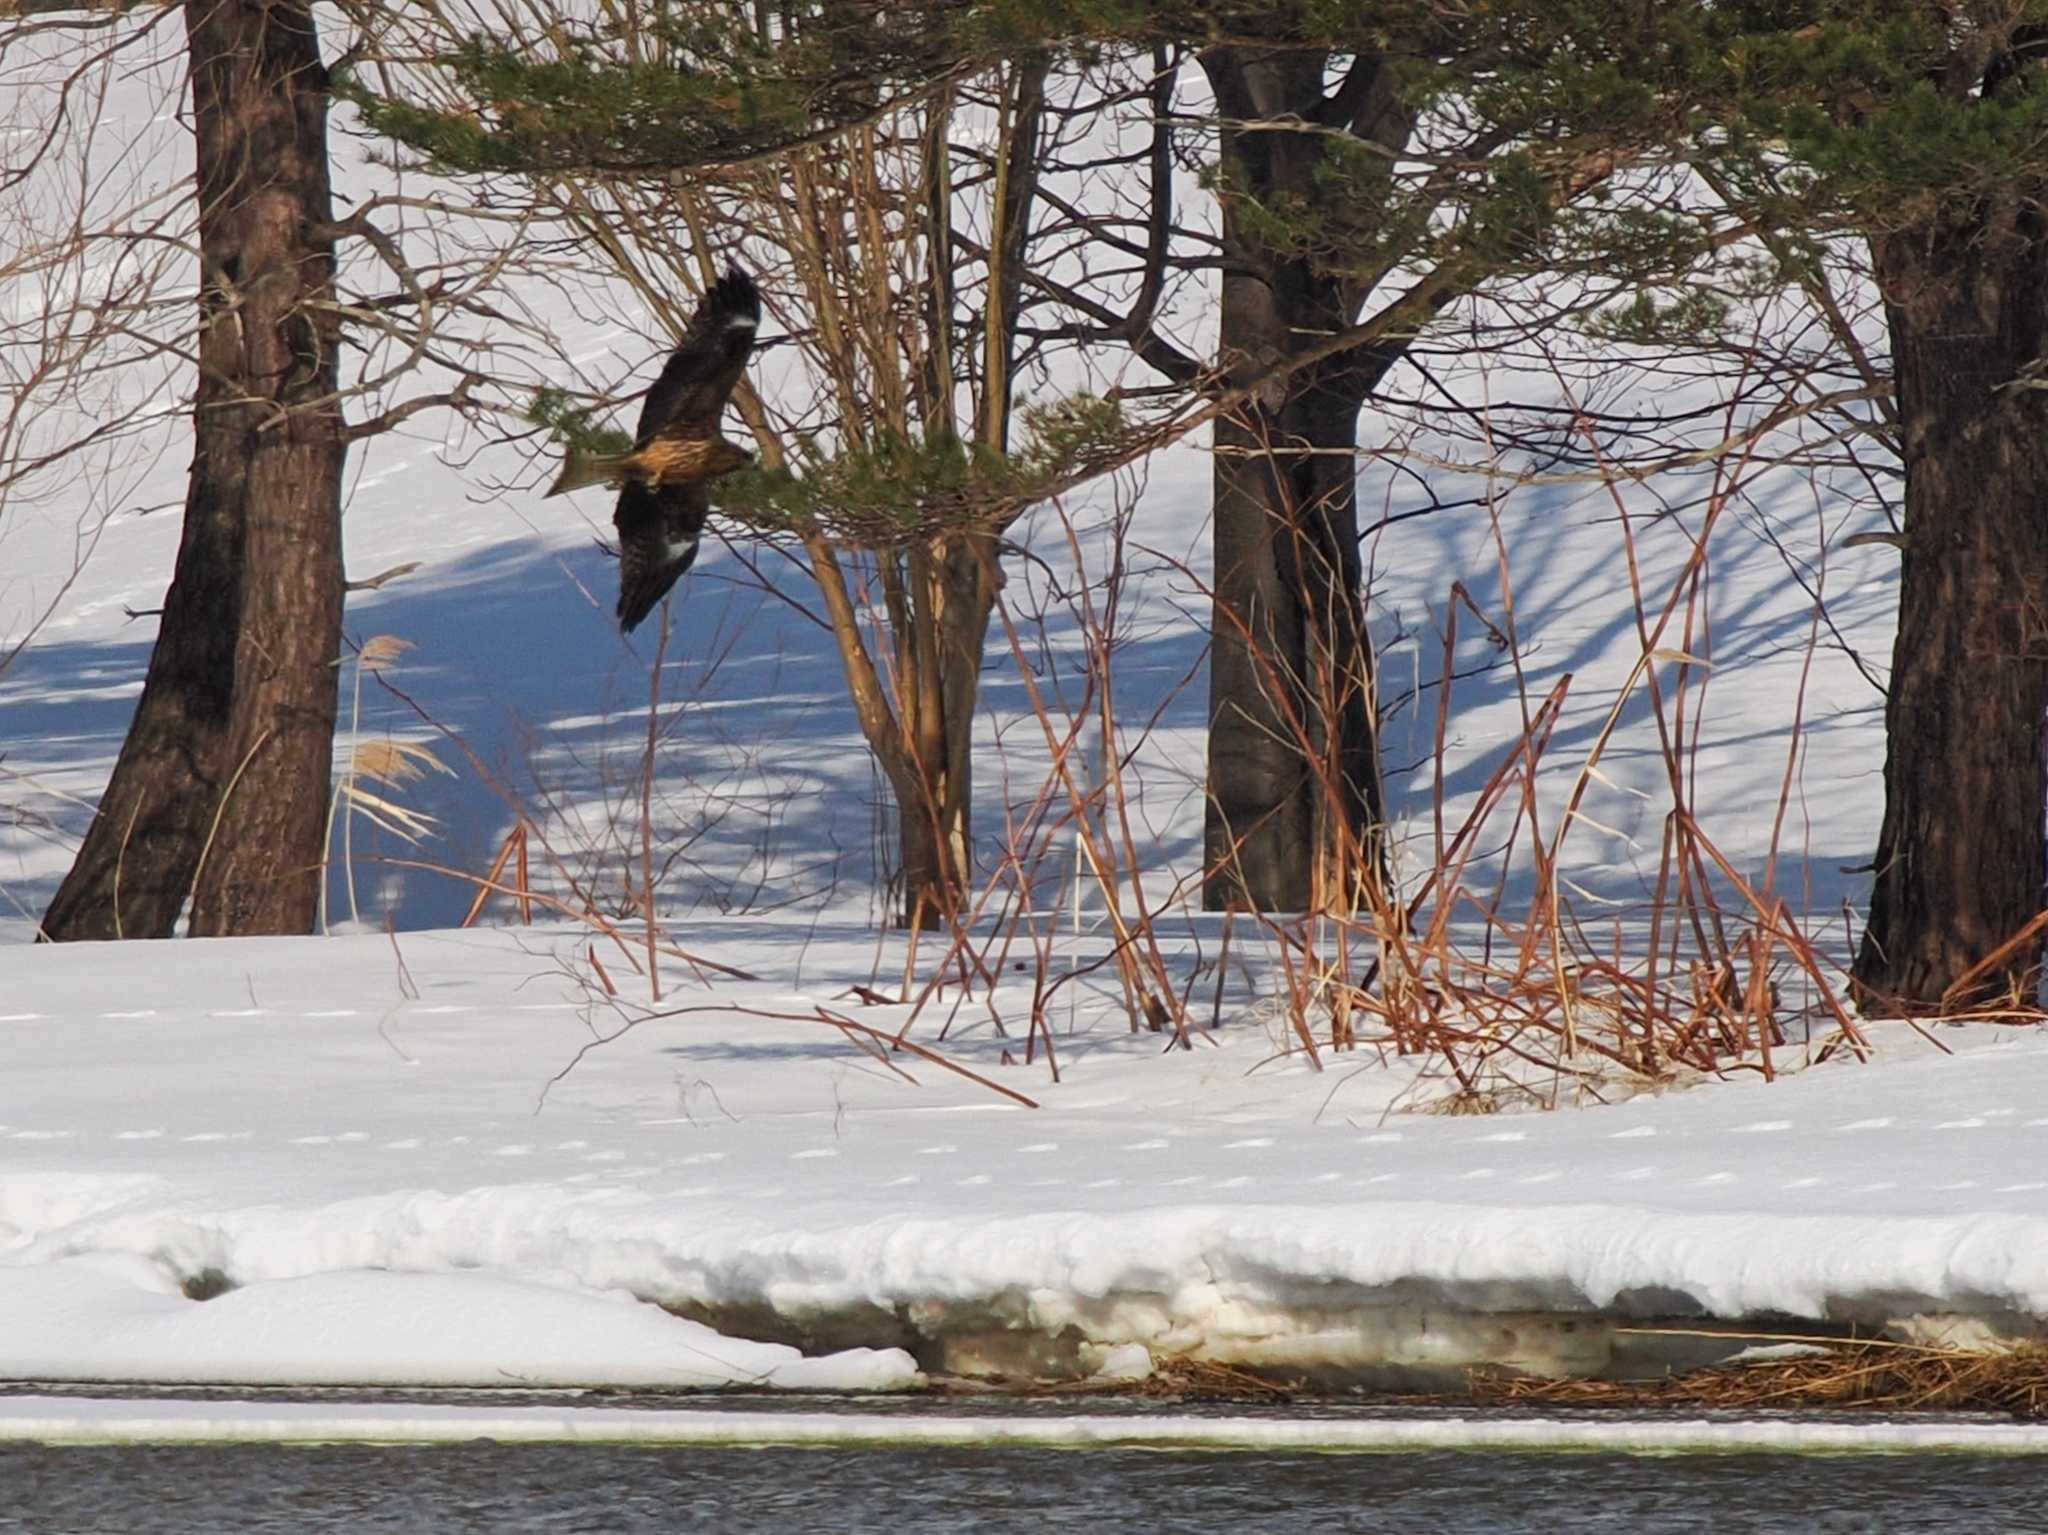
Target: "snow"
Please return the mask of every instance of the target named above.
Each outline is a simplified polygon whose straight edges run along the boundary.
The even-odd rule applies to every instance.
[[[1143,1344],[1127,1343],[1113,1346],[1105,1351],[1094,1375],[1097,1380],[1134,1382],[1153,1376],[1155,1366],[1149,1350]]]
[[[1171,1414],[1019,1416],[629,1409],[589,1407],[147,1401],[21,1396],[0,1399],[0,1440],[83,1445],[213,1443],[256,1440],[283,1443],[610,1443],[707,1446],[872,1447],[960,1446],[1059,1449],[1143,1448],[1185,1451],[1395,1452],[1420,1450],[1597,1451],[1654,1454],[1746,1452],[2048,1454],[2048,1426],[1966,1422],[1558,1418],[1177,1416]]]
[[[24,1378],[329,1385],[469,1385],[487,1358],[505,1383],[577,1381],[656,1389],[759,1387],[839,1391],[901,1389],[921,1382],[913,1362],[899,1350],[854,1350],[810,1360],[792,1348],[736,1340],[617,1295],[482,1275],[339,1271],[251,1286],[206,1302],[189,1300],[168,1284],[162,1267],[135,1256],[119,1262],[101,1255],[0,1271],[0,1355],[9,1374]]]
[[[2032,1316],[2048,1313],[2048,1203],[2037,1170],[2048,1119],[2048,1040],[2029,1030],[1944,1030],[1949,1056],[1910,1030],[1878,1031],[1871,1065],[1839,1057],[1776,1082],[1740,1081],[1569,1112],[1467,1117],[1388,1113],[1411,1086],[1400,1068],[1319,1072],[1245,1024],[1201,1033],[1193,1050],[1162,1052],[1160,1036],[1093,1029],[1062,1039],[1058,1082],[974,1013],[926,1044],[1037,1105],[902,1055],[893,1071],[805,1012],[825,1003],[888,1030],[909,1010],[830,1001],[875,973],[871,934],[816,933],[798,980],[772,927],[746,944],[706,920],[721,958],[765,977],[697,983],[672,964],[673,1011],[629,1026],[573,975],[578,938],[547,929],[19,949],[11,952],[0,1098],[0,1374],[34,1379],[580,1385],[728,1381],[842,1389],[900,1386],[927,1367],[1077,1375],[1180,1352],[1327,1374],[1493,1362],[1548,1371],[1597,1371],[1634,1346],[1627,1325]],[[791,1350],[719,1339],[655,1307],[833,1356],[801,1367]],[[183,1284],[227,1293],[188,1302]]]

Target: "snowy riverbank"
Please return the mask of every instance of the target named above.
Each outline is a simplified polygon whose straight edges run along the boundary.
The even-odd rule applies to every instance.
[[[1400,1061],[1334,1056],[1320,1073],[1241,1021],[1176,1054],[1088,1009],[1059,1041],[1061,1080],[995,1035],[986,1008],[963,1009],[943,1042],[929,1013],[910,1037],[1037,1106],[906,1055],[885,1064],[804,1013],[874,975],[872,934],[821,932],[799,953],[722,925],[719,955],[762,981],[669,979],[676,1011],[577,1056],[619,1023],[570,974],[574,934],[508,930],[282,940],[13,950],[0,1015],[10,1069],[0,1078],[0,1374],[11,1379],[896,1388],[928,1371],[1086,1375],[1130,1344],[1341,1379],[1419,1379],[1474,1363],[1597,1375],[1649,1357],[1615,1322],[1868,1323],[1963,1314],[2011,1332],[2048,1311],[2048,1041],[2030,1030],[1942,1029],[1946,1055],[1915,1032],[1876,1030],[1876,1061],[1833,1060],[1772,1084],[1736,1079],[1595,1108],[1458,1118],[1402,1111],[1431,1094]],[[827,1003],[889,1031],[908,1009]],[[1685,1358],[1725,1355],[1740,1344],[1693,1341]]]

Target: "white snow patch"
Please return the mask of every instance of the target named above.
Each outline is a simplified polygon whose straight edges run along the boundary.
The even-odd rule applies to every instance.
[[[0,1271],[0,1365],[10,1377],[46,1380],[437,1386],[498,1382],[519,1387],[601,1385],[668,1389],[744,1386],[843,1391],[902,1389],[922,1381],[912,1360],[900,1351],[860,1349],[808,1360],[793,1348],[735,1340],[617,1293],[602,1293],[481,1274],[344,1271],[250,1285],[205,1302],[187,1300],[162,1266],[132,1255],[108,1254]]]
[[[1136,1381],[1149,1378],[1154,1372],[1154,1363],[1150,1351],[1142,1344],[1126,1343],[1116,1345],[1106,1350],[1094,1372],[1094,1379],[1113,1381]]]

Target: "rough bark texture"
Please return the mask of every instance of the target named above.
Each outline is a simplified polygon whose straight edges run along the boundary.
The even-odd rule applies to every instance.
[[[2048,350],[2048,232],[2038,208],[2015,202],[1968,225],[1887,235],[1872,239],[1877,275],[1887,301],[1904,447],[1906,532],[1897,638],[1887,704],[1886,800],[1869,921],[1854,972],[1867,1006],[1938,1012],[2012,996],[2031,1002],[2039,971],[2041,941],[2029,940],[1963,987],[1956,984],[2027,924],[2045,904],[2043,721],[2048,715],[2048,482],[2048,396],[2022,378]]]
[[[342,596],[339,495],[346,441],[338,403],[334,319],[308,305],[333,294],[334,248],[307,233],[331,220],[326,134],[327,88],[309,6],[256,0],[195,0],[186,6],[202,267],[194,451],[179,554],[141,698],[99,813],[42,923],[48,939],[169,936],[189,897],[194,934],[306,932],[314,922],[331,763]]]
[[[1371,388],[1399,354],[1397,345],[1345,354],[1289,374],[1216,429],[1213,473],[1215,586],[1211,652],[1205,906],[1297,911],[1352,900],[1356,881],[1373,866],[1381,810],[1370,638],[1364,621],[1356,508],[1358,414]],[[1364,292],[1318,267],[1309,254],[1271,249],[1254,237],[1233,201],[1225,198],[1223,231],[1233,262],[1221,285],[1221,352],[1231,383],[1241,383],[1356,321]],[[1322,56],[1217,50],[1203,60],[1225,120],[1266,121],[1289,115],[1325,125],[1321,132],[1225,131],[1222,153],[1243,194],[1266,206],[1317,203],[1316,170],[1328,144]],[[1405,138],[1386,94],[1367,85],[1340,125]]]

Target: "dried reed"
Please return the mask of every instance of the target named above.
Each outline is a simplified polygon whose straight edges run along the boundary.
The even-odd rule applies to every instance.
[[[2048,1417],[2048,1347],[2029,1342],[2006,1350],[1965,1349],[1874,1340],[1820,1341],[1789,1356],[1721,1364],[1648,1380],[1616,1381],[1512,1377],[1476,1371],[1470,1378],[1472,1396],[1481,1403],[1588,1408],[1698,1407],[1733,1410],[1838,1408],[1898,1412],[1998,1412],[2026,1419]]]

